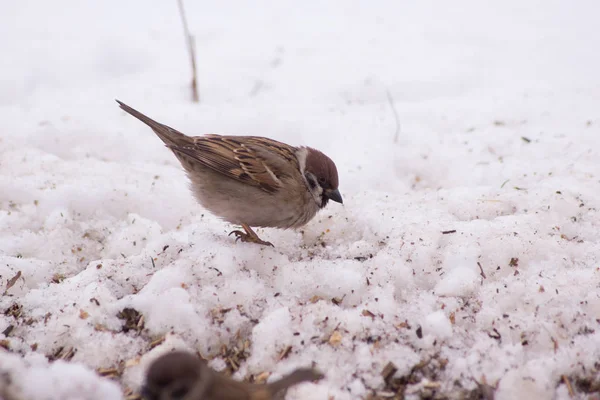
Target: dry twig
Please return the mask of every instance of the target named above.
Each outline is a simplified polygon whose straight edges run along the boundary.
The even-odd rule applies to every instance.
[[[184,33],[190,57],[192,70],[192,78],[191,82],[192,94],[192,102],[199,102],[199,93],[197,83],[197,78],[195,48],[195,41],[193,36],[189,32],[187,21],[183,4],[183,0],[178,0],[179,8],[184,30]]]
[[[482,266],[480,262],[477,262],[477,264],[480,270],[480,274],[483,279],[486,279],[487,278],[483,270]]]
[[[562,379],[566,386],[570,397],[574,397],[575,394],[573,388],[569,379],[566,375],[562,375]]]
[[[398,143],[400,131],[400,122],[398,114],[394,104],[394,100],[392,96],[390,91],[386,89],[386,93],[388,101],[393,112],[396,125],[395,130],[394,139],[394,143]]]
[[[15,284],[21,276],[21,271],[18,271],[15,276],[8,280],[4,294],[6,294],[10,288],[14,286]]]

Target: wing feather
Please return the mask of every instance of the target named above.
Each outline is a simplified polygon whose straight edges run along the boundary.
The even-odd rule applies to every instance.
[[[193,159],[200,164],[224,175],[248,184],[259,187],[268,192],[276,192],[282,185],[281,177],[289,176],[293,169],[298,170],[298,163],[294,147],[267,138],[247,136],[232,136],[207,135],[192,138],[193,142],[188,145],[169,145],[174,152],[183,154]]]

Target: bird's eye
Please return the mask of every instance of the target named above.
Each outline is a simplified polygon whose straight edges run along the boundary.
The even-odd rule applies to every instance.
[[[179,399],[183,399],[186,394],[188,393],[188,389],[187,386],[182,386],[184,385],[177,387],[171,391],[171,395],[172,399],[176,400]]]
[[[314,189],[316,187],[317,183],[315,177],[310,173],[308,173],[305,175],[310,188],[310,189]]]
[[[324,184],[325,182],[325,178],[321,177],[318,179],[318,180],[320,184]]]

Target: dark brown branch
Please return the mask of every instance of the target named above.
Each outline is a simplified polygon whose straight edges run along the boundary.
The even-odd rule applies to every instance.
[[[480,270],[480,274],[483,279],[486,279],[487,278],[483,270],[482,266],[480,262],[477,262],[477,266],[478,265]]]

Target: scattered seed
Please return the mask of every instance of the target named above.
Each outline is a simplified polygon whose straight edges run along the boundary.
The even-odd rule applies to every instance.
[[[422,328],[420,325],[416,330],[416,334],[419,339],[422,339],[423,335]]]

